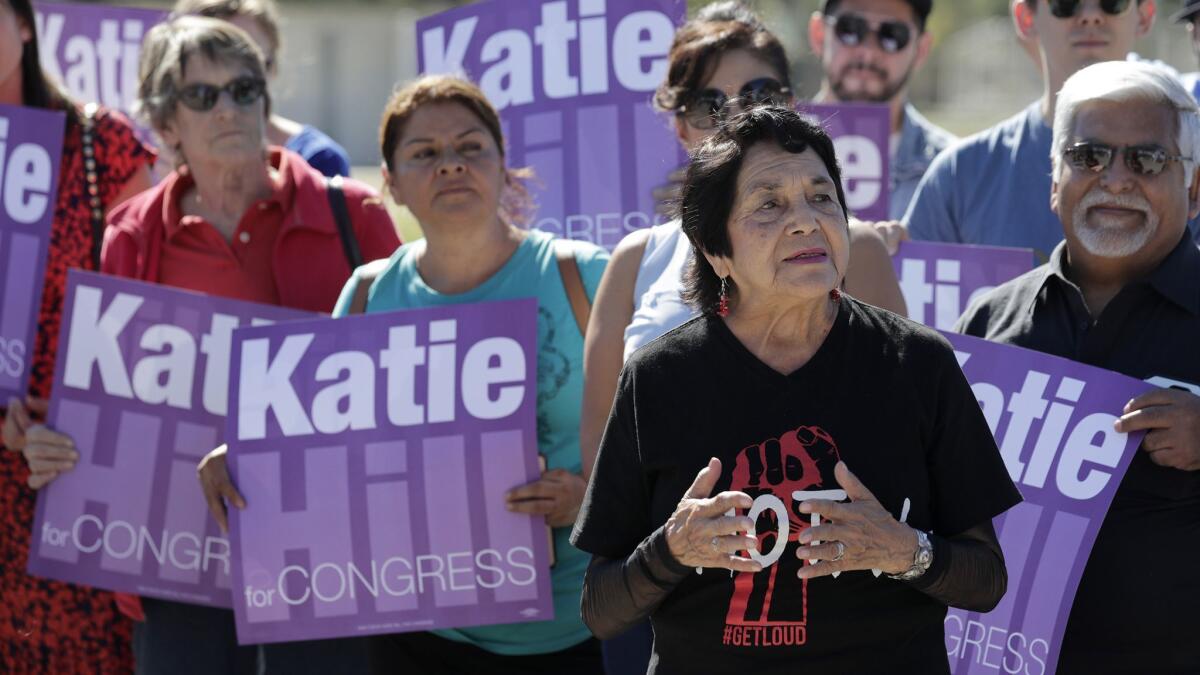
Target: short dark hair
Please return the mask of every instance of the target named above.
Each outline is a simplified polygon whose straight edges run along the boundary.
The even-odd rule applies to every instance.
[[[908,5],[912,8],[918,29],[922,32],[924,32],[928,18],[932,10],[932,0],[906,0]],[[841,0],[824,0],[821,11],[825,15],[830,15],[835,12]]]
[[[707,6],[693,19],[685,23],[676,31],[668,57],[667,79],[658,87],[654,97],[654,105],[661,111],[678,113],[716,68],[720,57],[731,50],[744,49],[771,67],[785,88],[790,89],[789,64],[785,49],[775,35],[769,31],[753,11],[740,2],[733,0]]]
[[[820,126],[807,120],[795,110],[777,106],[758,106],[738,115],[722,126],[695,151],[688,168],[681,196],[682,229],[693,246],[693,261],[686,274],[683,298],[702,312],[716,312],[722,282],[703,254],[728,257],[733,254],[728,229],[728,222],[736,196],[738,176],[745,156],[751,147],[759,143],[773,143],[787,152],[798,154],[811,147],[821,159],[836,187],[837,198],[844,214],[848,214],[841,176],[832,139]]]

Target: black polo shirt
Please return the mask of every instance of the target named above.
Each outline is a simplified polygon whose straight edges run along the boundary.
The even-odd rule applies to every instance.
[[[1123,479],[1096,542],[1078,591],[1064,640],[1058,673],[1200,673],[1200,474],[1156,466],[1140,451]],[[989,292],[971,305],[957,325],[958,332],[1063,357],[1159,384],[1178,386],[1200,394],[1200,254],[1200,247],[1186,235],[1152,274],[1123,288],[1094,321],[1077,286],[1068,279],[1065,242],[1057,247],[1046,264]]]

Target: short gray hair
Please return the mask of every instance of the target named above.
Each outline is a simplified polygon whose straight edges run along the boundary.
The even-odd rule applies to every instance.
[[[1162,67],[1147,63],[1128,61],[1112,61],[1094,64],[1078,71],[1065,82],[1058,95],[1054,120],[1051,156],[1054,180],[1060,176],[1064,151],[1071,136],[1079,107],[1087,103],[1100,101],[1111,102],[1146,101],[1172,108],[1177,114],[1176,139],[1180,156],[1184,157],[1185,185],[1190,185],[1196,169],[1200,147],[1200,108],[1193,97],[1172,73]]]
[[[155,26],[147,33],[141,52],[139,67],[140,82],[136,109],[156,131],[162,131],[173,117],[177,103],[177,95],[184,77],[184,71],[188,58],[201,56],[215,63],[239,65],[249,71],[252,76],[265,80],[265,69],[262,53],[246,33],[232,24],[221,20],[196,16],[183,16]],[[269,94],[264,93],[266,115],[270,110]]]

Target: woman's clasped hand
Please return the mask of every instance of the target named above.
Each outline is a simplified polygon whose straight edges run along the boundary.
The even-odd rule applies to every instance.
[[[666,524],[667,543],[672,556],[683,565],[700,568],[721,568],[745,572],[757,572],[763,569],[762,564],[747,556],[738,555],[743,551],[757,551],[758,542],[754,530],[754,522],[747,516],[728,515],[737,509],[750,509],[753,504],[752,497],[742,492],[728,491],[709,497],[721,474],[721,461],[712,457],[706,467],[699,472]]]

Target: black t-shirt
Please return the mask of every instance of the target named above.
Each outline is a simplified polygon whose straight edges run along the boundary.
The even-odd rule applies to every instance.
[[[736,574],[714,569],[687,576],[653,613],[656,673],[752,672],[919,673],[948,672],[943,626],[945,606],[903,583],[862,571],[803,582],[795,576],[803,563],[794,556],[798,535],[810,524],[792,493],[839,489],[832,470],[840,457],[892,514],[915,527],[950,537],[983,523],[1020,501],[982,414],[947,342],[935,331],[846,297],[828,337],[807,364],[789,375],[781,375],[754,357],[717,317],[705,316],[689,322],[638,351],[626,366],[574,536],[576,547],[606,558],[623,558],[666,521],[708,458],[719,457],[724,470],[715,491],[742,490],[756,498],[759,549],[764,556],[776,549],[779,527],[773,506],[787,511],[787,536],[778,560],[758,574]]]
[[[1072,605],[1057,671],[1062,674],[1147,673],[1200,673],[1200,509],[1200,473],[1155,465],[1145,452],[1138,452],[1130,463],[1099,532]],[[1126,285],[1108,304],[1099,318],[1093,319],[1079,288],[1069,278],[1065,243],[1052,252],[1050,262],[991,291],[970,306],[959,322],[958,331],[997,342],[1020,346],[1200,394],[1200,249],[1185,232],[1176,247],[1149,276]]]

